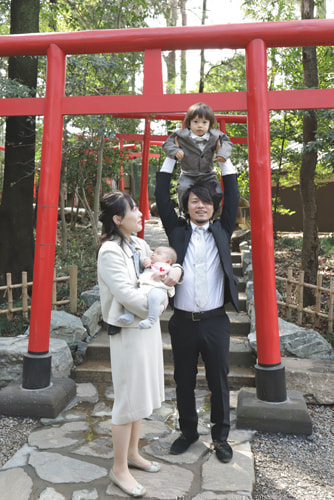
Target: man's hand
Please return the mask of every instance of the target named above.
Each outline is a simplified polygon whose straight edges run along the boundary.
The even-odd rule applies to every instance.
[[[167,286],[172,286],[176,285],[179,281],[181,277],[182,273],[182,271],[180,267],[172,267],[171,269],[163,281]]]

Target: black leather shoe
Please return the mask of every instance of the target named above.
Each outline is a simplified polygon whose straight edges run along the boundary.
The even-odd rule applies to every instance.
[[[190,446],[192,444],[198,440],[198,437],[194,438],[195,439],[190,439],[181,434],[173,443],[170,449],[170,453],[174,455],[176,455],[184,453]]]
[[[230,462],[233,456],[233,451],[231,447],[227,442],[228,441],[215,441],[214,444],[214,448],[216,452],[217,457],[221,462],[226,463]]]

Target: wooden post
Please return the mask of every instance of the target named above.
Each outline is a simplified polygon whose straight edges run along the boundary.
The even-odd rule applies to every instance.
[[[319,327],[320,321],[320,317],[319,315],[321,307],[321,295],[322,279],[323,277],[321,273],[317,273],[317,286],[315,291],[316,299],[315,310],[315,314],[313,324],[314,325],[312,326]]]
[[[22,314],[24,319],[28,319],[28,287],[27,272],[23,271],[22,274]]]
[[[286,302],[288,307],[287,308],[287,314],[289,321],[291,318],[291,310],[290,305],[292,301],[292,285],[291,281],[293,280],[293,271],[291,267],[289,267],[288,270],[288,275],[286,287]]]
[[[12,311],[13,307],[13,301],[12,282],[12,278],[11,273],[6,273],[7,294],[8,298],[8,307],[7,318],[8,320],[12,320],[13,315]]]
[[[56,306],[57,298],[57,292],[56,269],[54,269],[53,279],[52,294],[52,310],[57,310],[57,304]]]
[[[328,321],[328,333],[333,333],[333,329],[334,311],[334,277],[332,277],[330,283],[329,302]]]
[[[77,266],[75,265],[71,265],[69,269],[70,279],[70,288],[70,310],[72,314],[76,314],[77,312]]]
[[[298,325],[302,325],[303,310],[303,299],[304,279],[304,271],[300,271],[299,281],[298,288],[298,294],[297,313],[297,323]]]

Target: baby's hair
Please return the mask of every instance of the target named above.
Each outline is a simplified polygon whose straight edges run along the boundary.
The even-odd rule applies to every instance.
[[[168,246],[161,245],[155,249],[155,251],[159,249],[161,249],[167,256],[168,260],[172,261],[171,262],[171,264],[175,264],[177,260],[177,254],[175,250],[172,247]]]
[[[206,104],[201,102],[200,103],[196,103],[191,106],[188,110],[184,119],[184,125],[186,128],[190,128],[190,122],[197,117],[202,118],[209,120],[211,129],[217,122],[212,109]]]
[[[171,259],[172,264],[175,264],[177,260],[177,254],[175,250],[171,247],[167,247],[169,246],[163,248],[167,249],[166,250],[167,255],[168,254],[170,259]]]

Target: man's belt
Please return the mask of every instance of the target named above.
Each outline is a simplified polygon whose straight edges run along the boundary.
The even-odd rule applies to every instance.
[[[225,315],[225,310],[224,306],[218,308],[201,312],[194,312],[186,311],[174,308],[174,313],[177,315],[183,316],[184,318],[189,319],[193,321],[199,321],[210,318],[210,317],[221,316]]]

